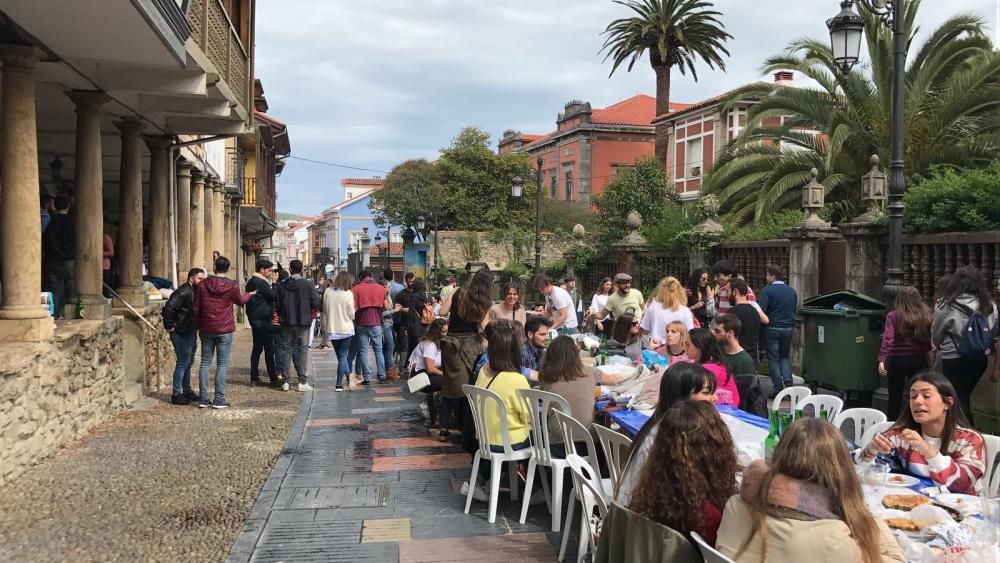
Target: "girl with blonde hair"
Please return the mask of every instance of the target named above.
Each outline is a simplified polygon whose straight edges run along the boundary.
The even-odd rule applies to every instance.
[[[671,275],[662,279],[655,290],[652,300],[647,307],[643,315],[640,325],[643,334],[647,335],[651,338],[662,341],[665,337],[667,325],[673,321],[681,321],[689,329],[694,328],[694,317],[687,305],[687,293],[682,283]]]
[[[793,423],[783,435],[775,451],[770,466],[762,460],[753,461],[744,472],[740,493],[727,502],[719,529],[716,549],[737,563],[796,563],[804,561],[845,561],[871,563],[890,561],[905,562],[901,548],[884,522],[873,517],[866,506],[860,480],[851,461],[844,438],[836,427],[821,418],[803,418]]]

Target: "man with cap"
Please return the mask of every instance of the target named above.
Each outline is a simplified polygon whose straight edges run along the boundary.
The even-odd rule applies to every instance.
[[[619,273],[614,277],[614,282],[617,289],[613,294],[609,296],[605,306],[601,311],[592,312],[591,317],[598,319],[604,319],[609,313],[617,319],[626,313],[634,314],[635,322],[640,322],[643,312],[644,299],[640,291],[631,288],[632,278],[628,273]]]

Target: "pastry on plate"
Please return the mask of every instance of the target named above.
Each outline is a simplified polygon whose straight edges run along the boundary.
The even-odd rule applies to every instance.
[[[887,508],[908,511],[925,504],[930,504],[931,500],[926,496],[912,494],[914,495],[885,495],[882,500],[882,505]]]
[[[887,518],[885,521],[890,528],[909,532],[920,532],[924,527],[924,523],[910,518],[900,517],[896,517],[892,518]]]

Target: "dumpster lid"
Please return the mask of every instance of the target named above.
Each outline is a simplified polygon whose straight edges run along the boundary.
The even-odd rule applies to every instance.
[[[835,305],[842,304],[843,308],[851,310],[865,310],[878,309],[883,310],[886,308],[884,303],[872,297],[850,290],[839,290],[819,295],[803,300],[802,305],[804,307],[827,309],[833,309]]]

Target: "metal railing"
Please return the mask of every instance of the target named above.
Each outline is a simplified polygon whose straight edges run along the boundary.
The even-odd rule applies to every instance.
[[[1000,298],[997,288],[997,280],[1000,275],[1000,231],[989,232],[945,233],[926,235],[903,235],[903,256],[904,282],[917,288],[928,303],[933,299],[936,282],[941,276],[953,273],[958,267],[973,266],[978,269],[995,299]]]
[[[220,0],[191,0],[187,18],[192,30],[192,37],[218,71],[221,77],[233,92],[244,107],[251,112],[249,76],[250,77],[249,55]]]

